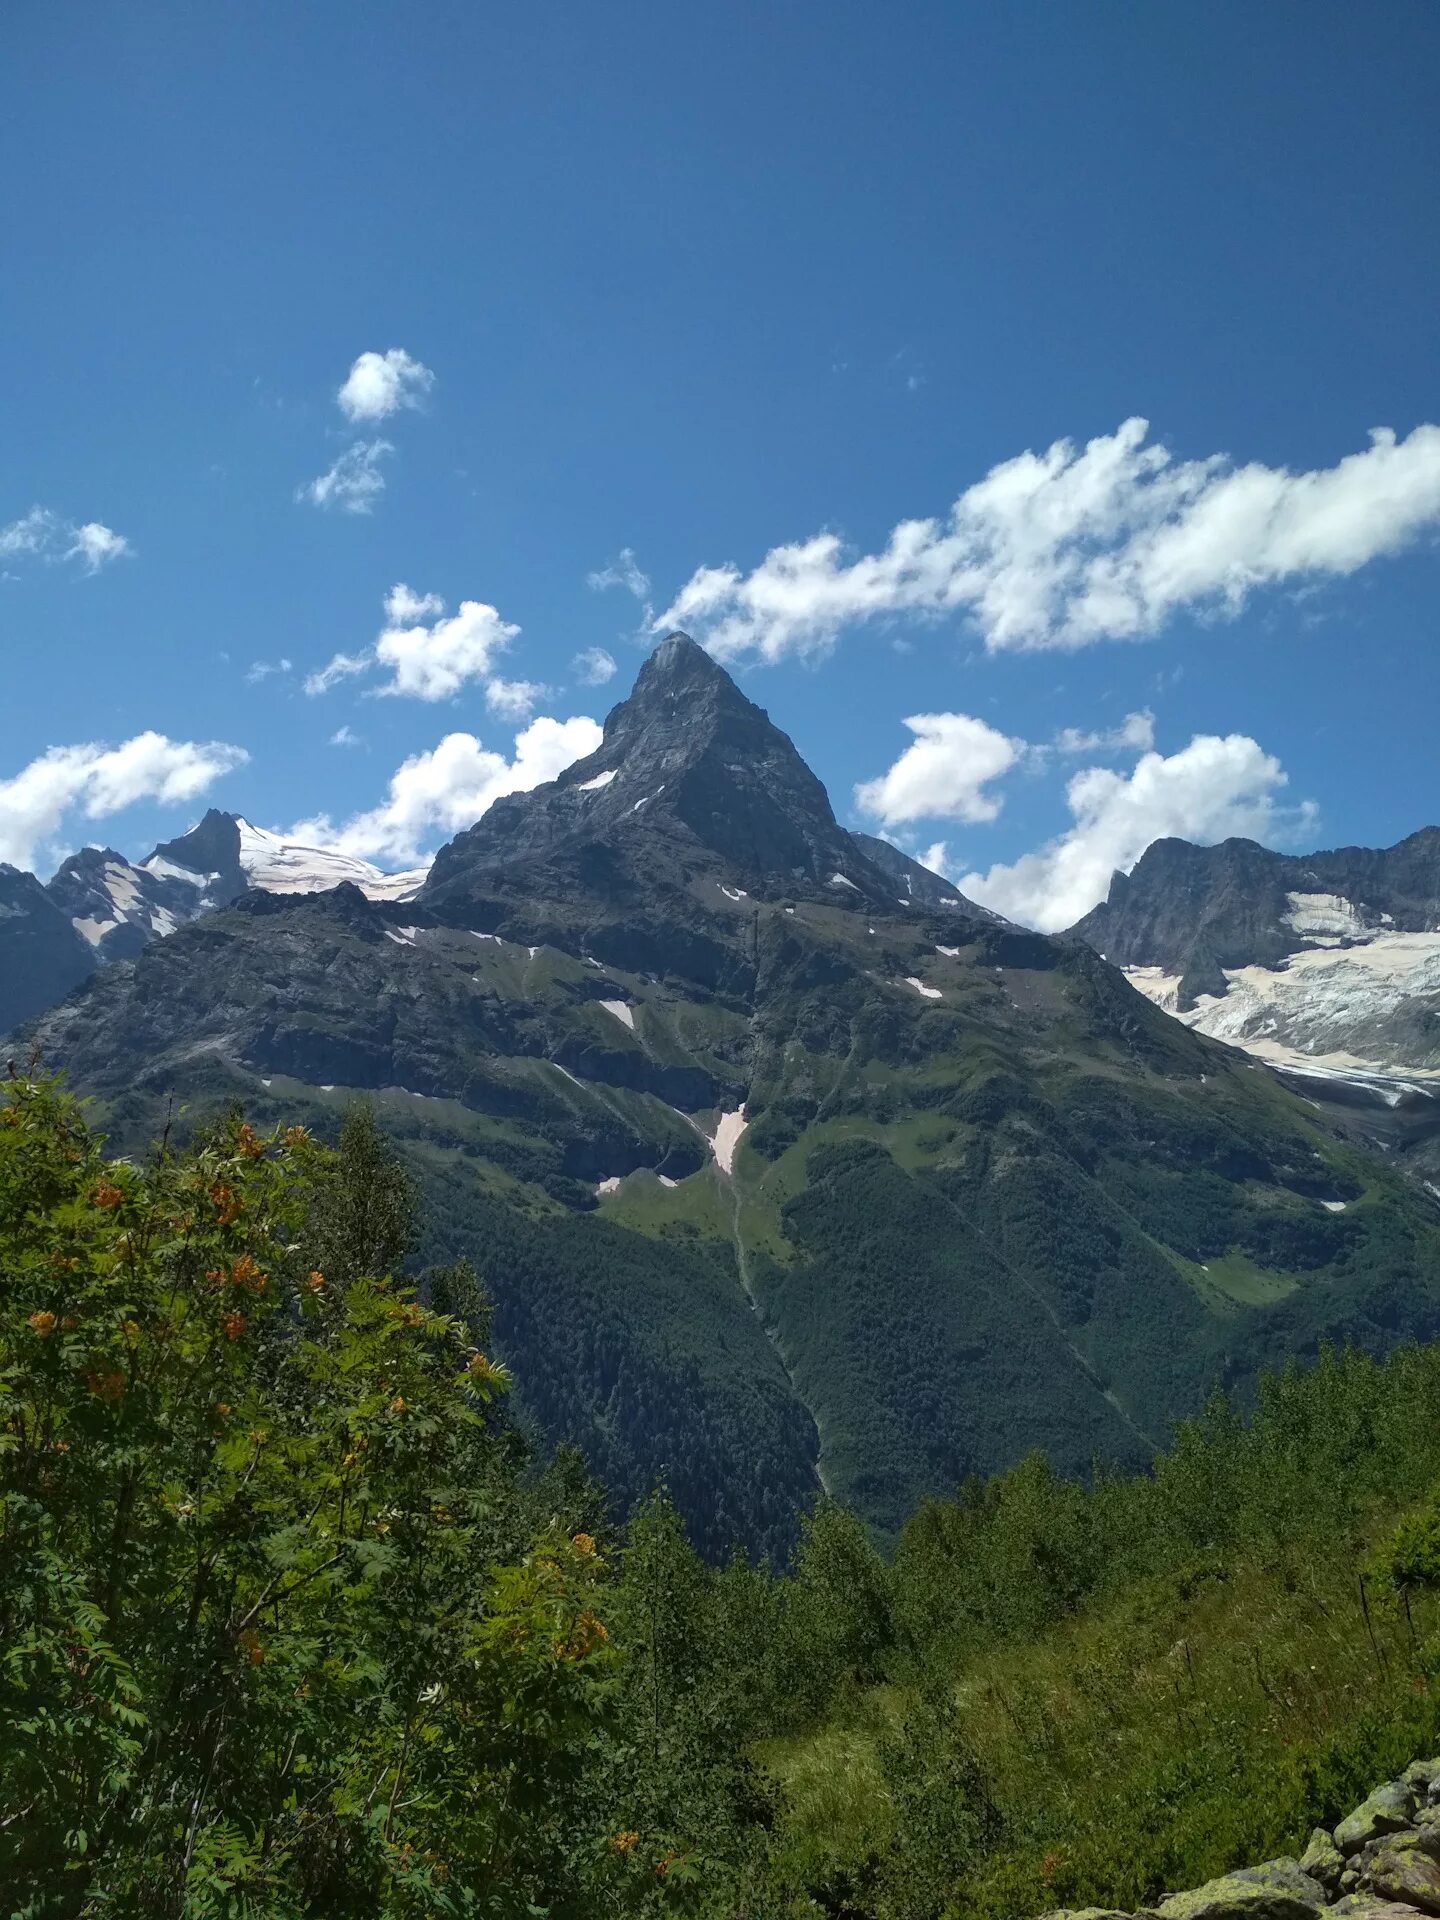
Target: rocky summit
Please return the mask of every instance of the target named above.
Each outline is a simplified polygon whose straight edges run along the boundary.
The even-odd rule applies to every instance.
[[[791,741],[697,645],[674,635],[648,660],[594,753],[545,786],[500,800],[418,875],[366,887],[223,815],[151,856],[158,877],[215,872],[230,896],[98,971],[22,1036],[91,1097],[115,1140],[141,1146],[179,1102],[185,1123],[234,1100],[260,1121],[303,1120],[330,1134],[354,1098],[370,1099],[424,1188],[426,1261],[469,1257],[495,1302],[497,1337],[540,1434],[577,1443],[623,1505],[665,1478],[706,1552],[783,1550],[799,1507],[825,1488],[887,1535],[927,1496],[1042,1447],[1062,1471],[1144,1461],[1217,1381],[1242,1388],[1262,1368],[1331,1340],[1380,1348],[1440,1331],[1440,1213],[1433,1199],[1255,1060],[1177,1022],[1083,941],[1037,936],[998,921],[891,848],[847,832]]]

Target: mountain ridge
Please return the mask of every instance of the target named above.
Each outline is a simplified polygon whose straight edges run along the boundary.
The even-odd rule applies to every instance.
[[[1042,1446],[1063,1471],[1085,1473],[1095,1457],[1136,1465],[1217,1379],[1241,1386],[1263,1365],[1334,1339],[1375,1347],[1440,1328],[1440,1210],[1251,1061],[1160,1011],[1087,945],[1010,927],[962,901],[903,902],[893,872],[853,845],[790,740],[693,643],[672,647],[611,715],[598,753],[529,794],[511,796],[447,846],[412,901],[371,901],[350,884],[317,895],[248,891],[108,968],[28,1033],[94,1099],[116,1139],[140,1145],[178,1099],[194,1119],[238,1099],[260,1123],[300,1120],[331,1133],[351,1098],[368,1096],[404,1150],[428,1200],[427,1258],[472,1260],[495,1302],[497,1344],[520,1372],[528,1417],[543,1436],[580,1444],[624,1504],[666,1477],[707,1553],[779,1551],[821,1479],[884,1534],[928,1496]]]

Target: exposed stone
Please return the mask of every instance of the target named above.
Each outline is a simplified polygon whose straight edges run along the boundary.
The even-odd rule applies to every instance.
[[[1387,1899],[1403,1903],[1431,1914],[1440,1914],[1440,1863],[1417,1835],[1406,1833],[1382,1844],[1365,1866],[1362,1876],[1369,1891]]]
[[[1336,1827],[1334,1835],[1335,1846],[1347,1857],[1358,1852],[1370,1841],[1380,1836],[1401,1832],[1410,1826],[1416,1809],[1416,1797],[1413,1789],[1402,1781],[1393,1781],[1380,1786],[1351,1814]]]
[[[1399,1904],[1368,1894],[1349,1894],[1332,1907],[1325,1910],[1327,1918],[1330,1914],[1346,1916],[1346,1920],[1415,1920],[1415,1909],[1407,1905]]]
[[[1339,1893],[1346,1862],[1336,1846],[1330,1833],[1322,1828],[1315,1828],[1299,1863],[1300,1868],[1321,1884],[1332,1899]]]
[[[1324,1909],[1327,1900],[1324,1888],[1292,1859],[1283,1858],[1226,1875],[1194,1890],[1169,1896],[1157,1909],[1161,1920],[1309,1920]]]

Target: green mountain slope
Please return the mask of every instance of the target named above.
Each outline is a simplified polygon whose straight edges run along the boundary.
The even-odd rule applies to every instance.
[[[434,1256],[469,1255],[496,1297],[498,1336],[542,1430],[578,1442],[624,1500],[665,1476],[705,1549],[778,1549],[819,1483],[889,1531],[925,1496],[1043,1445],[1061,1469],[1143,1458],[1216,1378],[1243,1385],[1260,1365],[1333,1336],[1376,1346],[1440,1329],[1440,1211],[1342,1138],[1262,1067],[1175,1024],[1090,950],[1001,926],[962,903],[901,906],[894,872],[843,831],[792,745],[697,647],[677,638],[651,658],[596,754],[535,793],[507,798],[443,852],[414,903],[383,907],[348,887],[297,899],[251,894],[105,973],[35,1028],[49,1061],[102,1101],[109,1126],[129,1142],[155,1127],[172,1090],[198,1111],[225,1099],[331,1126],[356,1090],[371,1094],[425,1184]]]

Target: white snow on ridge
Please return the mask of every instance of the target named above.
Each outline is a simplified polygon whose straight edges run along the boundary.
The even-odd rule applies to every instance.
[[[614,780],[618,774],[618,769],[611,769],[602,772],[593,778],[578,784],[576,791],[589,792],[601,790]]]
[[[402,901],[411,897],[424,881],[428,867],[389,875],[370,863],[335,850],[302,845],[237,818],[240,864],[251,886],[277,893],[325,891],[349,881],[373,899]]]
[[[941,990],[927,985],[917,977],[905,977],[905,984],[927,999],[938,1000],[944,998]]]
[[[747,891],[740,889],[734,889],[721,883],[720,892],[732,901],[737,902],[748,897]]]
[[[635,1024],[633,1009],[628,1003],[618,1000],[601,1000],[598,1004],[629,1029],[634,1032]]]
[[[1344,938],[1363,941],[1373,937],[1373,930],[1366,925],[1353,903],[1346,898],[1335,894],[1289,892],[1287,896],[1288,909],[1283,917],[1286,925],[1294,932],[1319,939]]]
[[[934,951],[946,957],[958,958],[961,950],[957,947],[949,947],[941,945],[937,945]]]
[[[100,920],[77,918],[72,923],[76,929],[91,946],[97,946],[105,935],[123,923],[120,919]]]
[[[1203,1033],[1242,1048],[1272,1064],[1337,1078],[1386,1081],[1394,1086],[1397,1101],[1409,1083],[1440,1083],[1440,1060],[1401,1060],[1385,1050],[1382,1034],[1393,1023],[1403,1032],[1408,1007],[1440,997],[1440,932],[1394,932],[1362,928],[1360,944],[1341,947],[1327,944],[1306,948],[1273,969],[1254,965],[1225,971],[1227,990],[1222,996],[1201,995],[1193,1009],[1178,1011],[1179,978],[1156,966],[1125,969],[1129,981],[1164,1010]],[[1313,896],[1307,910],[1318,920],[1322,913]],[[1338,938],[1329,932],[1310,935],[1320,942]]]
[[[836,871],[830,878],[828,884],[842,886],[859,892],[857,885],[843,874]]]
[[[141,863],[142,869],[158,878],[177,881],[199,888],[204,887],[219,877],[215,874],[203,874],[170,861],[157,853]]]

